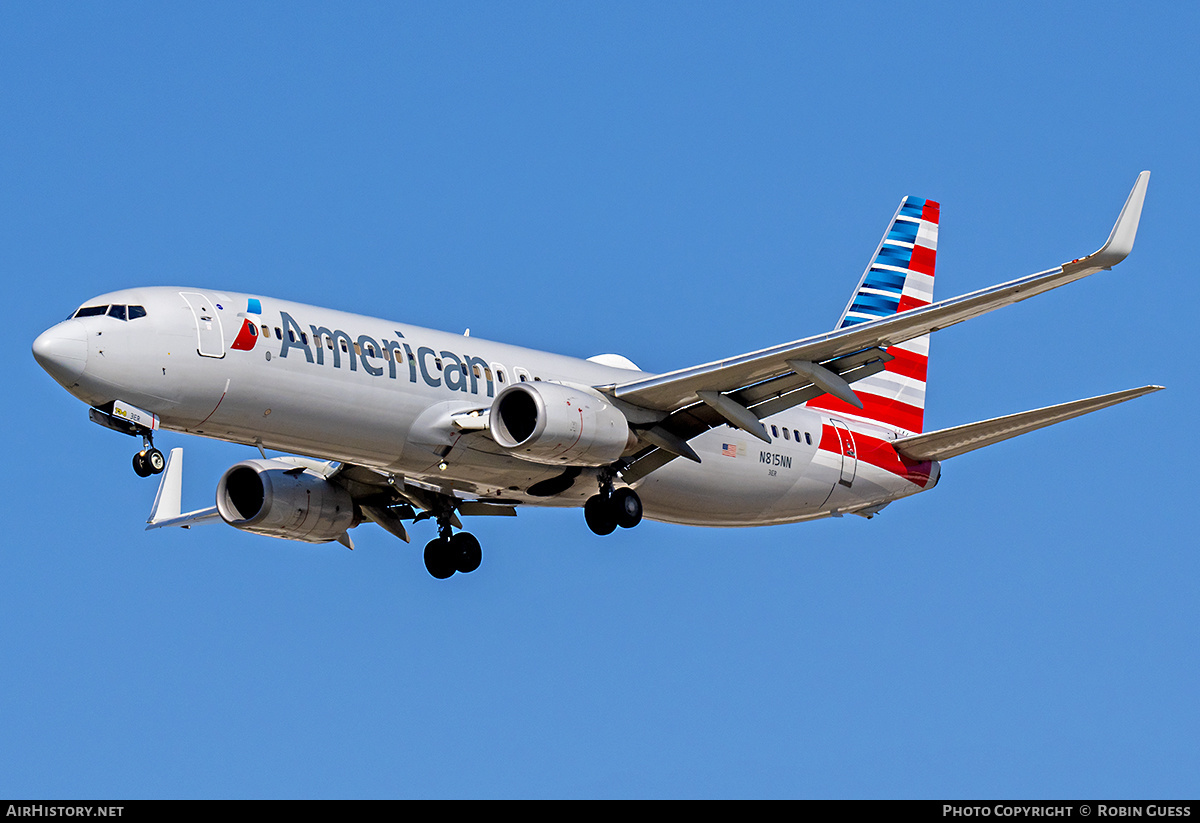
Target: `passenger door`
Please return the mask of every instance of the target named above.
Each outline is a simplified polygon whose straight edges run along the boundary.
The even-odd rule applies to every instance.
[[[198,336],[198,352],[202,357],[223,358],[225,353],[222,324],[214,303],[210,298],[198,292],[180,292],[181,295],[191,310],[196,323]]]

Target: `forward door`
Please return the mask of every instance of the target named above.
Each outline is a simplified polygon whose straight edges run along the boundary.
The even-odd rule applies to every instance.
[[[195,320],[198,334],[198,352],[202,357],[223,358],[225,353],[222,324],[214,303],[210,298],[198,292],[181,292],[181,295],[190,308]]]

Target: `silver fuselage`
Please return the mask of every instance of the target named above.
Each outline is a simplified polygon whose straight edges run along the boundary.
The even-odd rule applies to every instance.
[[[498,445],[486,431],[461,431],[451,424],[451,415],[489,408],[497,392],[518,380],[605,387],[652,375],[625,368],[276,299],[192,288],[155,287],[124,290],[92,298],[84,306],[142,306],[146,314],[129,320],[107,314],[69,319],[47,330],[33,346],[39,363],[78,399],[97,408],[118,400],[156,414],[163,429],[363,466],[430,484],[458,496],[506,499],[528,505],[577,507],[596,492],[595,469],[584,469],[568,490],[550,497],[529,495],[530,486],[561,474],[563,468],[521,460]],[[636,483],[647,517],[661,521],[712,526],[744,526],[794,522],[846,512],[873,511],[891,501],[933,487],[939,476],[938,462],[906,465],[889,445],[898,432],[873,423],[798,406],[762,421],[776,432],[768,445],[728,425],[712,429],[689,441],[702,463],[676,459]]]

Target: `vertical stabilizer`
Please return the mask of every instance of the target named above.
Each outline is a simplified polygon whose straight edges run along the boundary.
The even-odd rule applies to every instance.
[[[890,316],[932,303],[940,207],[937,202],[909,196],[902,201],[836,328],[842,328]],[[861,410],[827,394],[809,401],[808,406],[875,421],[912,433],[922,432],[929,342],[927,334],[887,348],[894,359],[887,364],[884,371],[855,382],[851,388],[865,406]]]

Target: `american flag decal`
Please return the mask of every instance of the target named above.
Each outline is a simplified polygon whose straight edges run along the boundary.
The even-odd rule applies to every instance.
[[[738,455],[738,449],[736,444],[728,444],[722,443],[722,456],[737,457]]]

